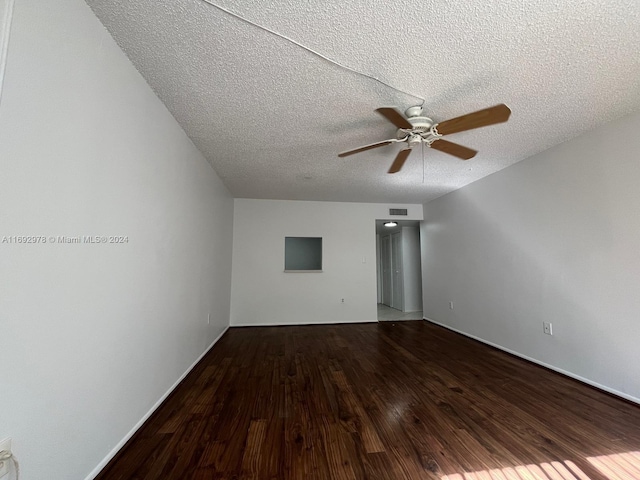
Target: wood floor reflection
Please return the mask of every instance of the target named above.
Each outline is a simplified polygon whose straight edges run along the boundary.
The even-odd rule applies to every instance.
[[[326,479],[549,480],[595,480],[640,479],[640,407],[624,401],[424,321],[390,323],[230,329],[174,393],[102,473],[98,479]]]

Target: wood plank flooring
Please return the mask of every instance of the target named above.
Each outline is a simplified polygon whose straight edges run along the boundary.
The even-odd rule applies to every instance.
[[[424,321],[361,324],[230,329],[101,474],[99,480],[138,479],[188,480],[239,479],[331,479],[546,480],[640,480],[640,407],[627,402]]]

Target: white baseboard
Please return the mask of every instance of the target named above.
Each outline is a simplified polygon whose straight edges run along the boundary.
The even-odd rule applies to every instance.
[[[339,321],[339,322],[330,320],[328,321],[311,322],[293,323],[264,322],[260,323],[251,323],[231,324],[230,327],[255,327],[278,326],[296,326],[319,325],[331,325],[362,323],[378,323],[378,319],[374,320],[351,320]]]
[[[596,388],[634,403],[640,404],[640,399],[616,390],[555,366],[525,355],[518,352],[457,329],[448,325],[432,320],[424,316],[424,320],[483,343],[518,357],[539,365]]]
[[[229,329],[228,325],[213,341],[206,349],[187,369],[168,390],[151,408],[134,426],[125,436],[107,455],[92,471],[84,480],[93,480],[137,431],[150,417],[164,401],[182,381]]]

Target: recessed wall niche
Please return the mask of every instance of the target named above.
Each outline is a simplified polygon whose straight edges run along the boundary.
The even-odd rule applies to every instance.
[[[285,272],[322,272],[322,237],[285,237]]]

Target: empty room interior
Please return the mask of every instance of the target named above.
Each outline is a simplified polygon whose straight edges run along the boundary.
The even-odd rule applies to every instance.
[[[640,4],[636,1],[442,2],[243,0],[55,0],[0,0],[0,480],[222,479],[639,480],[640,471]]]

